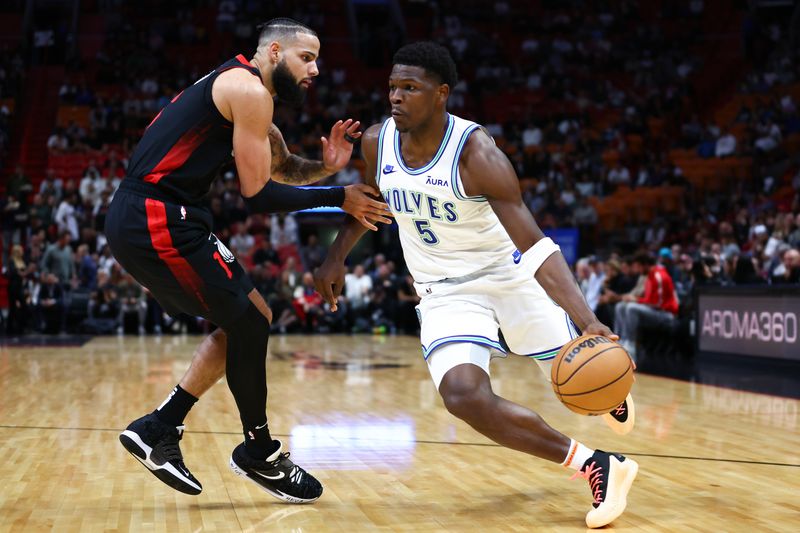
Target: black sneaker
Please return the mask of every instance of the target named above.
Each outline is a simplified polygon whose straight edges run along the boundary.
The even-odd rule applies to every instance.
[[[587,460],[579,471],[570,478],[583,477],[588,481],[593,494],[593,508],[586,514],[586,523],[589,528],[597,528],[609,524],[623,513],[627,504],[627,495],[638,471],[638,463],[619,454],[605,452],[601,450],[595,450],[594,454]]]
[[[265,460],[252,459],[247,453],[244,443],[239,444],[233,451],[230,461],[230,467],[237,474],[248,479],[273,496],[288,503],[310,503],[315,501],[321,496],[323,489],[319,481],[289,460],[289,452],[282,452],[282,445],[278,440],[279,448]]]
[[[153,412],[134,421],[120,434],[119,439],[123,446],[152,473],[163,482],[173,488],[186,494],[197,495],[203,490],[200,483],[188,470],[184,464],[181,451],[179,447],[179,442],[182,437],[184,426],[172,426],[159,420]]]
[[[614,432],[620,435],[626,435],[632,430],[635,424],[635,405],[631,394],[628,394],[625,400],[618,406],[607,414],[602,415],[603,420]]]

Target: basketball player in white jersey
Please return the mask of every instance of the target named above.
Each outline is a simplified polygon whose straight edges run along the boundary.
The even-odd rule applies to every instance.
[[[638,469],[637,463],[620,455],[591,449],[554,430],[532,411],[493,394],[488,366],[493,352],[507,352],[498,334],[498,327],[511,351],[538,360],[549,371],[548,360],[581,331],[617,338],[590,310],[556,244],[544,236],[520,196],[519,181],[507,158],[479,125],[446,113],[446,101],[457,76],[455,66],[446,49],[433,43],[414,43],[398,50],[388,85],[392,118],[368,128],[361,139],[368,185],[378,186],[398,222],[403,252],[421,301],[417,309],[421,324],[422,351],[447,410],[498,444],[568,466],[589,481],[594,500],[585,520],[590,528],[610,524],[626,508],[626,497]],[[315,276],[316,288],[334,309],[343,286],[346,256],[365,231],[357,221],[349,218]],[[627,432],[633,423],[633,416],[609,421],[618,432]]]

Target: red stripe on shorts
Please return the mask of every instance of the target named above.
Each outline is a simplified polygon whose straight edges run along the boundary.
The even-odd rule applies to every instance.
[[[202,294],[203,281],[186,259],[182,257],[174,246],[167,225],[167,218],[165,204],[157,200],[147,198],[145,202],[148,228],[151,238],[152,244],[160,259],[166,264],[181,286],[189,294],[194,295],[203,307],[207,310],[208,306],[205,301]]]

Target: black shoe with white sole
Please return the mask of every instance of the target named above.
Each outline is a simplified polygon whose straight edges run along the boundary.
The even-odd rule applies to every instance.
[[[323,489],[319,481],[289,459],[289,452],[282,452],[282,446],[279,441],[279,448],[265,460],[255,459],[249,456],[244,443],[239,444],[233,451],[230,461],[230,467],[235,473],[252,481],[269,494],[285,502],[298,504],[314,502],[322,495]]]
[[[134,421],[120,434],[119,439],[123,446],[152,473],[163,482],[178,491],[192,495],[197,495],[203,490],[200,483],[188,470],[183,462],[182,454],[178,443],[182,437],[184,426],[172,426],[159,420],[153,412],[145,416]]]

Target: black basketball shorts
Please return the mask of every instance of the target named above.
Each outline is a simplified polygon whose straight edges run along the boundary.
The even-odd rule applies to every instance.
[[[105,230],[109,245],[116,261],[142,285],[149,290],[167,312],[173,316],[182,313],[205,318],[224,329],[247,309],[253,284],[228,248],[212,232],[212,217],[209,211],[200,207],[176,203],[149,184],[124,180],[123,184],[115,194],[107,215]]]

